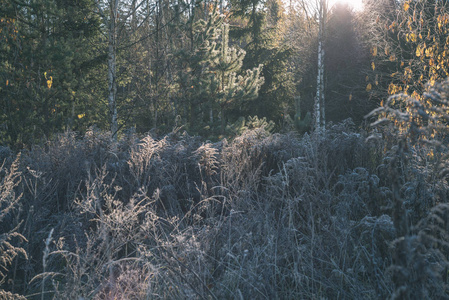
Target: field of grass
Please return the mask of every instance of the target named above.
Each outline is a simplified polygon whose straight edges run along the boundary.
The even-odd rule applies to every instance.
[[[323,133],[300,136],[294,133],[272,134],[263,127],[246,131],[231,140],[210,143],[178,131],[163,137],[129,135],[116,142],[111,141],[106,133],[90,131],[81,137],[68,132],[45,144],[17,154],[6,148],[0,148],[0,259],[0,299],[339,299],[448,299],[449,212],[447,183],[442,165],[446,158],[443,137],[439,145],[415,143],[387,128],[367,133],[347,122],[331,126]]]

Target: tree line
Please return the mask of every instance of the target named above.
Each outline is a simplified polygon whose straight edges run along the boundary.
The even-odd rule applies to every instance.
[[[5,145],[21,147],[44,141],[57,133],[69,130],[84,132],[91,126],[110,131],[114,137],[128,131],[165,133],[180,125],[189,132],[213,140],[232,135],[253,122],[268,122],[275,130],[288,131],[294,129],[304,132],[312,129],[317,119],[316,99],[320,98],[324,120],[337,122],[350,117],[360,125],[365,115],[392,94],[399,92],[421,93],[428,81],[435,82],[447,75],[446,58],[447,4],[443,1],[366,1],[364,11],[353,11],[350,7],[339,4],[330,7],[323,1],[234,0],[230,1],[128,0],[19,0],[3,0],[0,12],[0,142]]]

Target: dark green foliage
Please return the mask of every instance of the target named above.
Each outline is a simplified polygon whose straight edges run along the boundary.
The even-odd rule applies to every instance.
[[[98,20],[92,12],[93,2],[89,1],[82,2],[44,1],[17,4],[12,2],[2,5],[1,17],[2,39],[0,54],[2,63],[0,67],[0,104],[2,111],[0,118],[0,138],[2,143],[12,145],[30,145],[43,137],[71,128],[83,128],[78,120],[78,114],[86,114],[85,109],[89,107],[85,81],[86,75],[90,70],[86,62],[92,59],[88,43],[98,34]]]
[[[296,128],[300,133],[304,133],[310,130],[311,129],[312,121],[312,117],[310,112],[307,112],[304,118],[302,118],[301,113],[302,115],[301,106],[301,99],[298,95],[298,97],[295,97],[295,109],[296,111],[294,119],[294,124]]]
[[[300,133],[304,133],[310,130],[311,128],[312,121],[312,117],[310,112],[307,112],[303,120],[302,120],[298,117],[296,117],[295,121],[295,125],[297,129]]]
[[[235,38],[243,44],[246,54],[243,64],[243,68],[253,68],[262,63],[264,67],[262,73],[264,79],[264,83],[261,87],[258,97],[245,103],[240,109],[240,111],[234,111],[235,115],[239,113],[257,115],[260,117],[265,117],[279,124],[283,116],[289,114],[293,115],[293,99],[295,92],[293,77],[289,63],[293,53],[292,47],[289,44],[282,41],[282,34],[284,24],[283,5],[280,1],[271,1],[263,2],[254,0],[252,1],[231,1],[231,11],[233,12],[234,22],[238,23],[247,22],[246,26],[233,26],[231,32],[231,37]],[[260,8],[264,7],[265,11]]]

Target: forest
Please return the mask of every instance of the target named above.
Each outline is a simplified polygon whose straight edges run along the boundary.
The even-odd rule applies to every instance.
[[[343,1],[303,0],[0,0],[0,299],[74,299],[426,299],[449,299],[449,3],[444,0],[363,0],[363,9],[355,9]]]

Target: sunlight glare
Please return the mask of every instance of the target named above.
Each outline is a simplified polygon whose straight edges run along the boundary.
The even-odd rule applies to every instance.
[[[329,8],[331,9],[334,5],[338,3],[347,4],[355,10],[353,11],[362,11],[363,7],[363,5],[362,0],[329,0]]]

